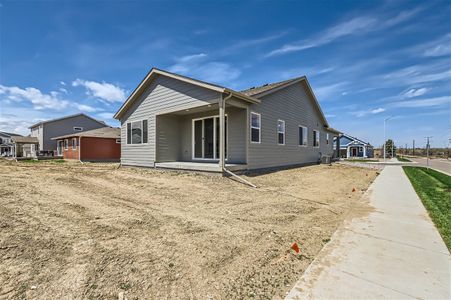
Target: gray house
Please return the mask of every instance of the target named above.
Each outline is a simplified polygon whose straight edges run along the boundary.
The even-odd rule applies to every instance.
[[[63,145],[57,145],[57,141],[51,139],[60,136],[99,128],[108,126],[103,122],[95,119],[83,113],[78,113],[80,114],[71,115],[51,120],[39,122],[29,127],[31,130],[31,137],[35,137],[39,140],[38,149],[33,149],[37,152],[42,151],[53,153],[61,157]]]
[[[324,156],[333,156],[333,138],[340,133],[330,127],[305,76],[238,92],[227,88],[154,68],[146,76],[114,116],[121,122],[121,164],[126,165],[182,169],[188,169],[220,172],[224,170],[249,170],[307,164],[317,162]]]
[[[8,157],[13,156],[14,145],[11,139],[14,137],[22,136],[19,134],[12,133],[6,132],[1,132],[0,130],[0,156],[3,157]]]

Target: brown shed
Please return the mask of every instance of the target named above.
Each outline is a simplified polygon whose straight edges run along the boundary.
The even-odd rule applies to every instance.
[[[76,159],[82,161],[120,161],[121,154],[120,135],[120,128],[105,127],[88,131],[70,134],[53,138],[53,140],[57,140],[57,155],[65,159]]]

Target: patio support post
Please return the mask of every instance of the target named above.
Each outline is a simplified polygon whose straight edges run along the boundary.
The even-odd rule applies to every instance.
[[[223,169],[225,166],[225,150],[225,130],[224,132],[225,126],[225,100],[224,102],[223,94],[221,94],[219,101],[219,166]]]

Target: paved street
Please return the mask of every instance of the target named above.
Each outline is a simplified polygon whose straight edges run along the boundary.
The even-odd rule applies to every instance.
[[[441,159],[430,159],[429,161],[429,165],[430,167],[447,173],[451,175],[451,160]],[[425,166],[427,166],[427,159],[425,158],[419,157],[411,158],[409,157],[410,160],[418,163],[418,165]]]
[[[386,166],[370,188],[367,195],[374,210],[365,217],[357,218],[347,223],[336,232],[329,243],[311,265],[285,299],[451,299],[451,258],[448,250],[405,174],[400,166]]]

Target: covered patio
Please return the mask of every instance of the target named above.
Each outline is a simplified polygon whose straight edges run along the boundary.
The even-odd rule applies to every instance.
[[[211,172],[218,173],[222,172],[222,168],[220,167],[219,163],[215,162],[214,163],[210,162],[194,162],[175,161],[171,162],[165,162],[155,163],[155,167],[164,169],[181,170],[199,171],[204,172]],[[234,171],[239,171],[248,169],[246,164],[230,164],[226,163],[225,166],[227,170]]]
[[[210,172],[222,172],[223,166],[231,171],[243,170],[247,168],[247,125],[248,105],[242,101],[231,98],[221,107],[220,102],[158,115],[156,117],[156,156],[155,167],[160,168],[203,171]]]

